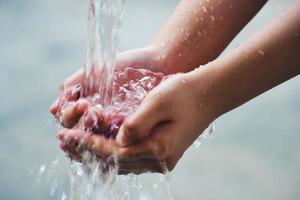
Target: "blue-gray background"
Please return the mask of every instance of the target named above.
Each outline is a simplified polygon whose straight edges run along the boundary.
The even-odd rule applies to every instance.
[[[64,157],[58,149],[55,134],[57,127],[52,120],[47,108],[58,94],[58,87],[62,80],[82,66],[84,54],[87,1],[61,0],[0,0],[0,135],[0,200],[50,199],[46,189],[35,185],[35,169],[42,164],[50,162],[57,156]],[[190,148],[182,159],[173,173],[171,183],[176,199],[187,199],[191,200],[202,199],[242,200],[253,199],[300,199],[300,96],[300,76],[268,92],[239,108],[223,116],[216,121],[216,130],[214,139],[207,141],[200,149]],[[127,0],[126,5],[124,23],[121,30],[120,50],[142,47],[148,43],[177,4],[179,0],[149,1]],[[231,44],[228,49],[242,42],[276,16],[293,1],[277,0],[271,0],[256,17],[238,36]]]

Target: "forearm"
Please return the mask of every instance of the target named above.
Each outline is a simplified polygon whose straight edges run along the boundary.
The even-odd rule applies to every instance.
[[[198,70],[191,75],[197,86],[195,89],[199,92],[203,87],[210,88],[206,98],[216,107],[218,116],[231,110],[272,88],[295,76],[299,75],[300,71],[300,63],[299,59],[300,53],[300,1],[296,2],[281,15],[259,33],[246,42],[223,57]]]
[[[182,0],[150,45],[160,45],[163,49],[162,57],[166,60],[165,66],[168,71],[176,72],[180,71],[187,72],[216,58],[225,48],[240,30],[248,23],[264,4],[267,0],[255,0],[249,1],[245,0],[241,1],[233,0]]]

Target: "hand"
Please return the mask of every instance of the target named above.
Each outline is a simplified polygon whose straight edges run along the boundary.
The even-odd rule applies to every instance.
[[[71,76],[61,85],[60,90],[61,96],[52,104],[50,108],[50,112],[58,119],[60,119],[61,124],[65,127],[70,128],[77,124],[78,121],[83,114],[90,106],[89,102],[83,99],[79,99],[80,97],[80,92],[81,82],[83,78],[83,71],[82,69],[77,72]],[[116,69],[121,70],[127,67],[136,68],[146,68],[152,70],[150,71],[167,73],[165,65],[165,61],[161,55],[163,50],[159,46],[151,45],[144,48],[126,51],[118,54],[117,58]],[[60,111],[63,106],[65,111],[62,114]]]
[[[114,154],[120,163],[120,173],[129,172],[138,173],[148,171],[161,172],[162,170],[159,163],[164,160],[169,170],[172,170],[185,151],[213,120],[215,116],[207,94],[201,93],[201,95],[196,91],[189,74],[178,74],[164,81],[147,95],[135,113],[125,120],[117,136],[116,141],[108,139],[102,136],[89,133],[79,130],[64,130],[59,133],[59,138],[62,142],[61,147],[64,151],[68,152],[71,158],[80,160],[81,155],[77,148],[79,143],[83,149],[91,151],[98,156],[102,158],[106,158]]]

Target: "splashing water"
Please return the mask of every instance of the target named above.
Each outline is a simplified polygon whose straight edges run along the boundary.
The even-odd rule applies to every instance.
[[[85,77],[82,84],[81,92],[81,97],[84,97],[93,95],[93,103],[104,105],[102,106],[110,105],[112,100],[112,86],[114,67],[115,69],[118,40],[118,33],[123,17],[123,8],[124,0],[90,0],[88,19],[88,34],[86,52],[86,57],[84,65],[84,71]]]
[[[213,133],[215,130],[215,125],[213,121],[204,131],[201,135],[200,133],[200,136],[194,141],[193,146],[195,146],[195,148],[199,148],[202,145],[203,141],[204,140],[213,138]]]
[[[67,100],[68,95],[73,95],[79,94],[80,98],[86,99],[100,111],[102,122],[97,119],[94,120],[93,127],[87,128],[83,120],[80,122],[78,127],[87,131],[92,131],[96,134],[103,134],[109,138],[114,139],[120,126],[126,117],[135,111],[137,107],[147,94],[150,91],[166,78],[163,73],[154,73],[148,70],[126,68],[122,70],[115,70],[118,39],[118,31],[122,21],[124,0],[90,0],[88,20],[88,34],[86,52],[86,57],[84,65],[84,77],[82,83],[70,89],[66,88],[65,93],[61,94],[60,105],[60,112],[63,113],[65,107],[73,103]],[[82,162],[71,161],[67,166],[68,177],[64,179],[60,177],[55,177],[55,173],[61,167],[61,163],[56,160],[49,165],[43,164],[39,170],[38,176],[39,184],[47,176],[47,183],[51,179],[54,179],[49,182],[51,190],[49,194],[62,200],[120,200],[125,199],[136,200],[173,199],[169,184],[170,180],[170,176],[165,162],[160,162],[164,175],[147,173],[140,175],[118,175],[118,163],[114,156],[104,161],[98,157],[88,152],[84,152],[82,156]],[[207,137],[213,130],[213,124],[194,143],[197,148],[199,140]],[[81,118],[85,119],[88,113]],[[164,47],[165,43],[161,45]]]
[[[150,90],[159,84],[165,76],[160,73],[154,73],[147,70],[139,70],[128,68],[120,71],[115,70],[118,39],[118,31],[122,21],[124,0],[90,0],[88,19],[88,34],[86,52],[86,57],[84,65],[84,77],[82,83],[72,88],[66,88],[60,99],[59,105],[60,109],[59,113],[64,113],[64,108],[73,103],[68,100],[68,96],[75,96],[78,92],[80,98],[86,99],[101,112],[102,117],[100,123],[98,118],[94,119],[93,127],[87,127],[84,120],[79,121],[77,128],[83,129],[86,131],[92,131],[96,134],[104,134],[106,137],[114,139],[119,128],[125,117],[132,113]],[[165,175],[144,174],[139,176],[131,174],[126,176],[118,175],[118,163],[114,156],[104,161],[90,152],[84,152],[80,163],[75,161],[71,161],[68,171],[69,184],[66,184],[68,189],[61,191],[62,186],[61,179],[55,177],[50,186],[50,196],[60,197],[58,199],[83,200],[111,200],[128,199],[132,200],[137,199],[141,200],[162,199],[173,199],[169,185],[169,177],[165,162],[161,163],[162,170]],[[55,171],[55,167],[51,167],[47,172],[47,166],[43,165],[40,170],[39,177],[48,172],[50,177],[54,175],[51,171]],[[144,184],[145,180],[149,182],[149,178],[154,180],[149,184]],[[85,119],[88,113],[85,113],[82,118]],[[57,169],[58,163],[54,162]],[[49,166],[54,166],[53,163]]]

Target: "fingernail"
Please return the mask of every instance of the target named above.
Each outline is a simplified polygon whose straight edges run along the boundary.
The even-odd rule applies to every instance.
[[[76,111],[79,113],[81,113],[88,109],[88,104],[85,102],[79,101],[77,106],[76,107]]]

